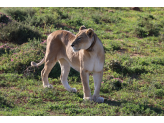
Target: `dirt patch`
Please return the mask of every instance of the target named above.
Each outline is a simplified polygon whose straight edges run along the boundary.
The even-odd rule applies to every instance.
[[[144,56],[138,53],[135,53],[130,55],[131,59],[133,57],[144,57]]]
[[[25,90],[29,92],[29,94],[34,93],[34,91],[26,89],[28,90]]]
[[[4,72],[5,71],[0,71],[0,74],[3,74]]]
[[[108,10],[108,13],[114,13],[114,11],[112,10]]]
[[[105,32],[112,32],[112,30],[107,30],[109,29],[105,30]]]
[[[25,104],[27,104],[28,103],[27,98],[28,97],[22,97],[19,99],[17,99],[13,102],[16,104],[21,104],[23,102]]]
[[[122,54],[123,54],[129,51],[127,50],[129,49],[125,49],[121,48],[121,49],[117,51],[117,53]]]
[[[124,42],[124,40],[120,39],[115,39],[118,41]]]
[[[130,10],[141,11],[139,7],[131,7]]]

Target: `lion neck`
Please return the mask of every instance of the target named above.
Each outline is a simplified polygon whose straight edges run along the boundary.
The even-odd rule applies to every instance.
[[[94,39],[91,45],[88,49],[85,50],[89,52],[93,51],[93,48],[96,42],[96,34],[93,35]]]

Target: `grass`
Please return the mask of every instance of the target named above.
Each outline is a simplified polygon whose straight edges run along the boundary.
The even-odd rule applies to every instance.
[[[4,13],[0,15],[0,52],[0,115],[7,116],[68,116],[121,116],[164,116],[164,49],[164,41],[163,43],[164,35],[164,25],[163,8],[140,8],[142,11],[135,11],[125,7],[121,8],[114,7],[110,8],[89,7],[79,8],[38,7],[34,8],[1,8],[0,13]],[[68,80],[71,87],[75,87],[78,92],[76,93],[70,93],[66,91],[60,81],[60,67],[58,63],[53,68],[49,76],[49,82],[53,85],[54,89],[43,89],[40,75],[44,65],[34,68],[29,67],[32,60],[38,62],[44,57],[46,46],[46,39],[48,34],[56,30],[68,30],[75,34],[77,33],[80,26],[84,25],[88,28],[93,28],[95,32],[102,41],[105,51],[105,61],[103,79],[101,85],[100,96],[104,97],[105,99],[104,103],[99,104],[99,103],[84,101],[83,98],[83,90],[79,73],[72,69],[69,74]],[[89,75],[90,86],[93,95],[94,85],[92,74]]]

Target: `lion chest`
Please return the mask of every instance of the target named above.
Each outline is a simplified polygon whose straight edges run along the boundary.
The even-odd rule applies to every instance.
[[[84,69],[90,72],[101,72],[103,69],[104,62],[102,62],[99,58],[95,57],[91,58],[93,59],[89,59],[83,63],[84,65],[83,64]]]

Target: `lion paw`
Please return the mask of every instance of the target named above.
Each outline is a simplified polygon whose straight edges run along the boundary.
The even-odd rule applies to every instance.
[[[48,85],[43,85],[44,88],[52,88],[54,87],[50,84]]]
[[[102,97],[93,97],[93,101],[99,103],[103,103],[104,102],[104,98]]]
[[[77,92],[76,88],[72,88],[71,87],[70,92],[72,92],[76,93]]]
[[[85,97],[82,99],[87,100],[93,101],[92,100],[92,98],[90,97]]]

